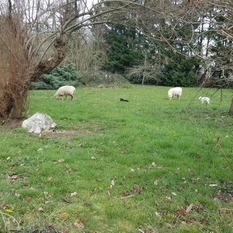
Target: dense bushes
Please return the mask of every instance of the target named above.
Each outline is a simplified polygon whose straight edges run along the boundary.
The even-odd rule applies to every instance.
[[[135,28],[130,27],[128,28],[123,25],[118,24],[116,25],[108,25],[110,26],[107,32],[104,37],[105,41],[108,46],[107,54],[107,58],[108,58],[102,66],[102,70],[113,73],[124,74],[128,68],[132,67],[139,64],[143,58],[142,50],[139,44],[140,39],[140,35]]]
[[[178,54],[174,55],[176,56],[173,55],[173,59],[167,64],[163,66],[162,73],[162,75],[160,76],[158,84],[160,85],[167,86],[180,86],[187,87],[196,86],[197,84],[197,71],[199,68],[199,61],[197,58],[193,57],[186,57],[182,55]]]
[[[133,27],[127,27],[118,24],[109,26],[104,38],[108,48],[106,53],[107,57],[106,61],[102,66],[102,70],[109,73],[121,74],[127,78],[129,82],[139,84],[170,86],[197,86],[197,71],[199,68],[199,59],[196,57],[191,57],[190,54],[189,47],[181,43],[174,43],[173,45],[177,50],[170,48],[165,44],[158,43],[147,38],[141,33]],[[185,28],[187,33],[190,33],[190,28]],[[182,35],[184,28],[178,30]]]
[[[80,78],[77,72],[76,67],[73,63],[68,63],[66,64],[58,67],[48,74],[43,74],[37,82],[32,82],[31,87],[31,89],[38,90],[46,89],[49,90],[56,89],[60,87],[60,86],[67,85],[77,86],[79,83]]]

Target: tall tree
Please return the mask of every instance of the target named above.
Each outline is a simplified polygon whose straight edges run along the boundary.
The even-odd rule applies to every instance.
[[[105,40],[109,47],[110,48],[106,51],[107,55],[107,61],[104,63],[102,68],[110,72],[115,73],[123,73],[129,68],[133,66],[138,64],[143,57],[142,54],[142,48],[140,48],[141,42],[140,44],[141,35],[137,32],[135,28],[125,26],[119,24],[115,25],[111,24],[106,29],[105,36]]]

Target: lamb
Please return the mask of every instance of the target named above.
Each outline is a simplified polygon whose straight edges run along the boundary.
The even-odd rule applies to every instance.
[[[59,88],[56,92],[54,96],[57,100],[60,96],[61,97],[65,96],[67,100],[67,96],[71,96],[71,100],[75,99],[74,98],[75,93],[76,89],[75,87],[71,86],[63,86]]]
[[[182,88],[180,87],[176,87],[174,88],[169,89],[168,94],[169,101],[170,100],[174,97],[176,96],[179,100],[182,94]]]
[[[199,100],[203,103],[201,104],[205,103],[209,104],[210,102],[210,98],[208,97],[201,97],[200,95]]]

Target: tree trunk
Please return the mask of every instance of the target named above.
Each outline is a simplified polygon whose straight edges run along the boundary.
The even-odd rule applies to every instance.
[[[232,97],[231,105],[229,111],[229,115],[232,116],[233,116],[233,99]]]
[[[53,56],[48,59],[40,61],[38,65],[36,67],[34,74],[32,74],[32,78],[31,81],[32,81],[38,78],[40,75],[45,74],[50,72],[55,68],[65,59],[66,53],[66,47],[67,41],[61,36],[57,38],[56,39],[53,44],[54,49],[54,53]]]
[[[48,59],[43,60],[38,63],[34,62],[37,58],[29,56],[29,50],[27,46],[24,45],[28,38],[20,24],[20,21],[16,18],[11,17],[9,18],[5,17],[4,25],[1,22],[0,32],[1,36],[0,45],[0,85],[0,118],[5,119],[11,118],[12,119],[20,119],[27,108],[27,102],[28,92],[31,82],[44,73],[48,73],[60,64],[64,60],[66,53],[65,47],[67,42],[62,35],[53,41],[53,45],[54,47],[52,56]]]

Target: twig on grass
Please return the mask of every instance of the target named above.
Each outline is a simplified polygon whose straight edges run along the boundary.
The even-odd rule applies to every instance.
[[[228,164],[231,171],[233,172],[233,167],[230,160],[229,159],[226,154],[220,143],[220,137],[217,137],[216,140],[216,144],[214,148],[219,148],[221,150],[224,157]]]
[[[7,228],[6,217],[7,217],[13,220],[13,223],[14,221],[17,225],[17,227],[18,229],[20,225],[19,222],[16,220],[17,219],[12,216],[6,213],[4,213],[1,211],[0,210],[0,215],[1,215],[4,226],[4,229],[7,230]]]

